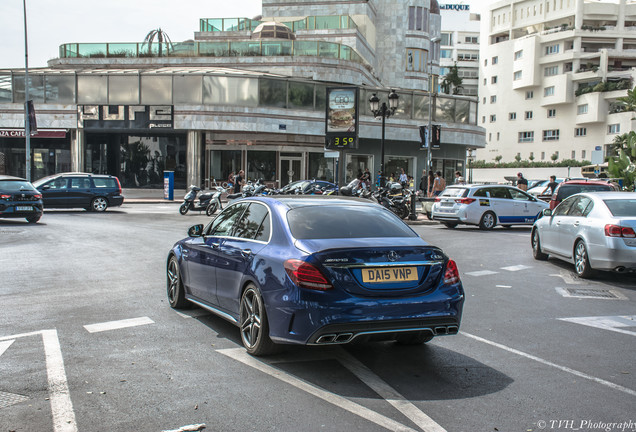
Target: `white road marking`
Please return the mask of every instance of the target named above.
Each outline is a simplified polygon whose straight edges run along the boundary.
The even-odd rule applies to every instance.
[[[337,358],[340,362],[363,382],[419,427],[424,431],[429,432],[447,432],[442,427],[378,376],[357,359],[341,348]]]
[[[616,332],[633,336],[636,336],[636,315],[632,315],[630,316],[606,316],[586,317],[560,318],[559,320],[565,321],[597,328]],[[634,327],[634,331],[624,330],[625,327]]]
[[[512,286],[506,285],[496,285],[497,288],[504,288],[508,289],[513,287]]]
[[[44,330],[41,332],[44,346],[46,361],[49,395],[53,420],[54,432],[77,432],[77,426],[69,391],[61,349],[56,329],[52,330]]]
[[[480,271],[477,271],[464,273],[467,275],[472,276],[478,276],[476,277],[482,276],[498,274],[498,272],[496,272],[488,270],[484,270]]]
[[[509,271],[513,272],[523,270],[533,268],[530,266],[521,265],[517,265],[515,266],[511,266],[500,268],[503,270]]]
[[[216,350],[220,353],[234,359],[306,392],[327,402],[374,423],[391,431],[408,431],[415,432],[415,430],[383,415],[371,410],[348,399],[332,393],[284,372],[258,360],[246,353],[244,349],[240,348],[232,348]]]
[[[567,284],[579,285],[582,284],[582,281],[575,279],[570,271],[565,270],[561,270],[559,274],[551,274],[550,276],[558,277],[562,279]]]
[[[144,325],[151,324],[155,322],[147,317],[140,317],[136,318],[92,324],[83,326],[88,332],[93,333],[125,328]]]
[[[530,354],[509,347],[462,331],[460,334],[473,339],[501,349],[526,358],[571,374],[597,383],[633,396],[636,396],[636,391],[619,385],[578,371],[565,366],[559,365]]]
[[[0,342],[0,356],[11,346],[14,341],[15,343],[15,339],[11,339],[11,340]]]

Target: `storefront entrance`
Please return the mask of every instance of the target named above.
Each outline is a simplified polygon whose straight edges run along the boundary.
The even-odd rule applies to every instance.
[[[279,179],[281,187],[298,180],[304,180],[304,160],[301,153],[281,153],[279,161],[280,165],[279,171],[280,175]]]

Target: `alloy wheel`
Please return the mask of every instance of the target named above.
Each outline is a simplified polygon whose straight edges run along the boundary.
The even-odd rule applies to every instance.
[[[107,200],[102,197],[98,197],[93,199],[92,204],[92,208],[94,211],[101,212],[105,211],[108,205]]]
[[[242,340],[246,347],[250,348],[254,347],[257,343],[260,335],[262,323],[261,315],[262,311],[262,306],[260,298],[254,289],[248,289],[242,298],[241,312],[240,316],[241,332]]]
[[[588,264],[587,251],[585,246],[583,242],[579,242],[576,247],[575,252],[575,267],[577,275],[582,275],[586,272]]]
[[[176,260],[172,259],[169,264],[167,272],[168,282],[168,296],[170,304],[172,305],[175,303],[178,293],[179,277],[177,265]]]

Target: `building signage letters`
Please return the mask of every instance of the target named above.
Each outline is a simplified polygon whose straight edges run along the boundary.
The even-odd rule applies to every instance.
[[[63,129],[52,129],[48,130],[44,129],[40,129],[36,133],[32,133],[31,136],[33,138],[65,138],[67,131]],[[0,129],[0,138],[25,138],[25,129]]]
[[[156,128],[169,129],[173,129],[173,106],[167,105],[154,105],[150,106],[136,105],[78,105],[78,127],[89,129],[151,129]]]
[[[457,4],[443,4],[439,6],[441,10],[448,10],[463,11],[467,11],[471,10],[469,5]]]

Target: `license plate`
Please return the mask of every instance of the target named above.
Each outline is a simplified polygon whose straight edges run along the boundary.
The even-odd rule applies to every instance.
[[[33,207],[31,206],[16,206],[16,210],[19,211],[33,211]]]
[[[414,281],[418,280],[417,267],[384,267],[380,268],[366,268],[362,269],[362,279],[364,283],[378,283],[397,282]]]
[[[453,206],[454,204],[454,202],[450,201],[443,201],[445,202],[441,202],[441,206]]]

